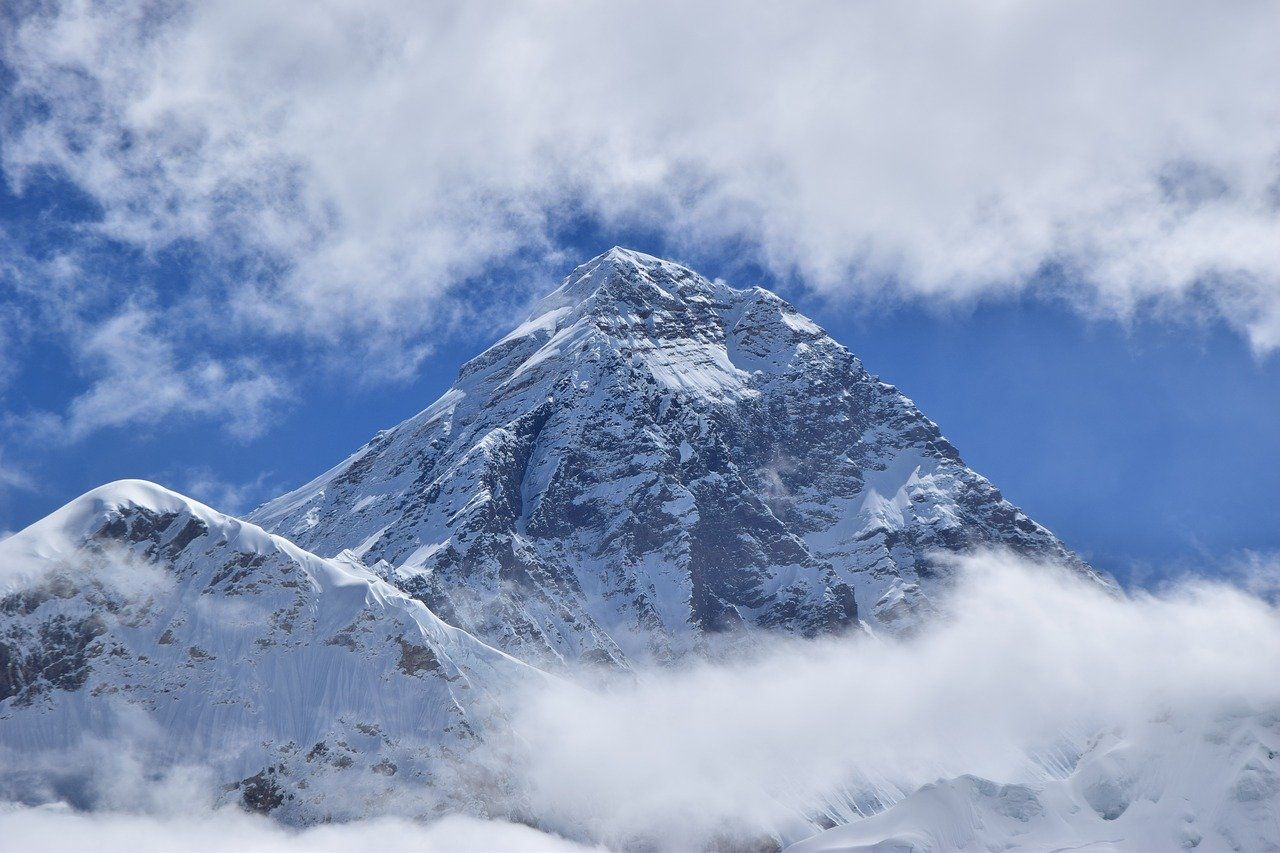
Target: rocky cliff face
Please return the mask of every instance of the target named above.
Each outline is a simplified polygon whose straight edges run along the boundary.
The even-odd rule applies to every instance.
[[[875,629],[909,633],[934,610],[931,599],[950,573],[936,555],[988,544],[1067,562],[1106,583],[964,463],[955,449],[907,397],[867,372],[856,357],[772,292],[714,283],[677,264],[616,248],[580,267],[536,306],[528,320],[463,367],[454,386],[422,413],[380,434],[333,470],[256,510],[252,520],[318,553],[393,567],[388,579],[447,620],[505,651],[542,663],[585,660],[621,665],[637,659],[669,659],[710,643],[715,637],[771,630],[806,636],[855,630],[863,620]]]

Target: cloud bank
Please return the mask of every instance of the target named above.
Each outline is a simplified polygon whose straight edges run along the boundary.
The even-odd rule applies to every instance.
[[[534,813],[592,827],[612,842],[662,827],[675,850],[730,825],[765,832],[787,828],[819,804],[894,802],[925,783],[969,774],[1006,783],[1042,783],[1052,775],[1035,757],[1055,749],[1080,750],[1100,732],[1116,730],[1138,738],[1159,720],[1177,719],[1192,743],[1222,716],[1280,709],[1280,686],[1269,675],[1280,662],[1280,616],[1272,605],[1237,587],[1191,580],[1157,594],[1116,595],[1049,566],[1034,565],[1008,554],[986,554],[961,559],[961,583],[948,603],[949,619],[916,641],[784,643],[747,662],[699,665],[680,672],[646,673],[632,686],[587,693],[572,689],[532,696],[519,729],[531,742],[528,767]]]
[[[51,172],[71,181],[101,209],[94,232],[151,251],[193,243],[211,259],[259,259],[199,286],[227,300],[236,322],[310,337],[356,332],[403,338],[454,316],[476,277],[518,256],[559,263],[557,229],[572,215],[655,230],[692,258],[731,245],[836,300],[917,298],[944,301],[1057,288],[1084,310],[1114,316],[1143,309],[1223,318],[1264,354],[1280,345],[1280,11],[1271,3],[1016,3],[992,0],[954,5],[822,3],[418,4],[388,0],[358,5],[248,2],[105,4],[71,0],[25,7],[0,44],[12,80],[0,127],[5,175],[16,190]]]
[[[1242,587],[1188,580],[1155,593],[1114,594],[1057,569],[999,553],[964,557],[946,619],[910,642],[868,638],[771,644],[746,659],[640,672],[635,679],[585,687],[562,682],[514,701],[516,744],[500,744],[484,759],[522,790],[517,803],[488,803],[490,812],[532,819],[556,838],[500,823],[490,826],[458,819],[428,828],[385,820],[292,833],[227,810],[210,810],[212,784],[197,772],[144,775],[122,745],[89,744],[83,759],[61,755],[57,765],[93,767],[109,777],[89,786],[108,815],[19,809],[0,816],[0,831],[91,833],[103,839],[144,838],[140,849],[221,844],[225,837],[243,838],[248,849],[291,850],[302,844],[420,844],[431,850],[483,847],[554,849],[561,836],[614,847],[649,843],[658,849],[694,849],[714,838],[735,843],[772,836],[794,841],[814,832],[816,819],[847,821],[891,807],[927,783],[970,775],[1036,790],[1070,777],[1078,760],[1106,738],[1122,747],[1092,758],[1080,783],[1089,812],[1070,819],[1113,835],[1126,825],[1098,815],[1138,788],[1165,812],[1133,811],[1143,832],[1161,832],[1191,809],[1206,834],[1238,797],[1242,814],[1280,789],[1280,776],[1264,767],[1241,770],[1240,730],[1280,739],[1280,611]],[[1247,580],[1274,574],[1274,561],[1261,560]],[[1156,765],[1168,755],[1195,757],[1200,764]],[[1205,745],[1231,743],[1221,757]]]
[[[249,439],[264,431],[271,412],[289,397],[288,389],[279,379],[267,373],[251,357],[223,360],[198,355],[185,364],[178,342],[155,328],[158,318],[154,312],[129,307],[109,319],[88,327],[77,343],[77,355],[94,379],[89,389],[70,400],[65,416],[41,412],[25,420],[22,425],[47,439],[75,441],[100,428],[127,425],[151,426],[170,418],[203,417],[223,422],[231,435]]]
[[[589,849],[521,825],[453,816],[428,825],[389,819],[292,831],[266,820],[231,809],[195,815],[85,814],[62,808],[10,808],[0,811],[0,830],[9,849],[38,853],[62,853],[67,850],[88,849],[142,853],[170,853],[175,850],[206,853],[234,850],[243,853],[402,853],[487,853],[498,850],[521,853],[570,853]]]

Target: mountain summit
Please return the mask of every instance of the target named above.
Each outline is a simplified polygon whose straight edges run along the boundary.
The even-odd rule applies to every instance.
[[[443,619],[508,652],[542,664],[588,660],[623,666],[634,660],[675,658],[722,635],[765,629],[810,636],[859,628],[909,633],[934,610],[931,599],[951,574],[942,554],[990,544],[1063,561],[1106,583],[963,462],[956,450],[906,396],[868,373],[857,358],[784,300],[764,288],[735,289],[667,260],[616,247],[576,268],[560,286],[537,303],[527,320],[463,366],[453,387],[427,409],[377,437],[319,478],[257,509],[251,520],[313,552],[387,565],[389,582],[423,601]]]

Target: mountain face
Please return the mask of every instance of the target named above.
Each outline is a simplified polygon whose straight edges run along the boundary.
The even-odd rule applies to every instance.
[[[988,544],[1065,562],[1107,584],[962,461],[956,450],[907,397],[867,372],[856,357],[780,298],[761,288],[738,290],[669,262],[617,247],[574,270],[564,284],[536,305],[528,320],[463,367],[454,386],[426,410],[376,437],[333,470],[258,509],[250,519],[314,552],[393,567],[389,579],[445,620],[510,653],[536,662],[666,660],[705,646],[718,635],[765,629],[806,636],[853,630],[863,621],[876,630],[909,633],[934,611],[932,599],[951,574],[942,554]]]
[[[0,544],[0,754],[0,788],[29,797],[34,778],[74,804],[91,796],[84,788],[94,769],[67,763],[96,742],[142,754],[152,777],[176,761],[211,768],[227,799],[298,823],[376,814],[395,800],[399,813],[428,813],[433,798],[453,796],[453,806],[483,782],[465,758],[488,734],[504,729],[502,703],[540,673],[440,621],[427,608],[354,560],[320,558],[262,530],[149,483],[126,480],[97,489]]]

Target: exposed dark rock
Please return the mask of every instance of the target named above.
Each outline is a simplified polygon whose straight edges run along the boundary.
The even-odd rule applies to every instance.
[[[243,808],[249,811],[265,815],[280,807],[285,801],[287,795],[276,779],[277,771],[275,767],[270,767],[237,783],[236,787],[241,790],[240,802]]]
[[[105,632],[105,623],[96,614],[79,619],[58,613],[39,624],[33,635],[15,627],[6,638],[0,640],[0,701],[13,697],[20,705],[29,702],[37,695],[49,690],[75,691],[84,685],[92,671],[90,660],[102,650],[94,646],[94,641]]]
[[[429,647],[410,643],[402,638],[396,638],[402,650],[397,666],[405,675],[414,676],[421,672],[434,672],[441,669],[438,659],[435,654]]]
[[[212,655],[198,646],[191,646],[188,650],[188,655],[192,660],[199,661],[207,661],[214,660],[215,656]]]

